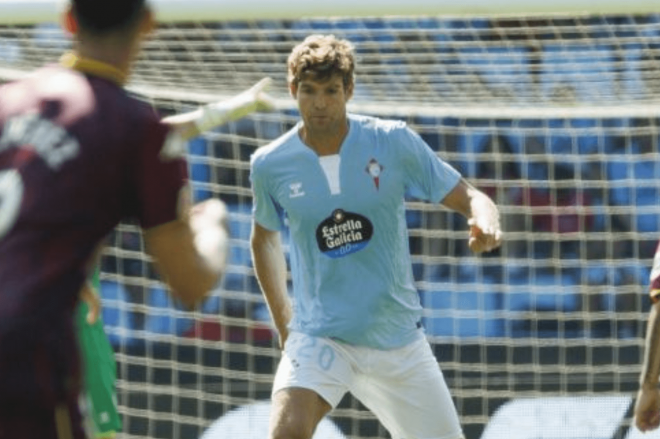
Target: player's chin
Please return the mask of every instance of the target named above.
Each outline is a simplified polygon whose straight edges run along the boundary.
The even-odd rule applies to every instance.
[[[658,428],[658,424],[654,424],[650,422],[644,421],[637,421],[636,426],[641,432],[645,432],[654,430]]]
[[[644,433],[652,431],[656,429],[657,427],[658,426],[647,425],[649,424],[645,424],[643,425],[638,427],[639,430]]]
[[[478,254],[491,252],[495,250],[500,246],[496,245],[488,244],[478,243],[480,244],[471,245],[469,246],[471,250],[475,253],[479,253]]]
[[[485,246],[481,243],[477,242],[473,243],[471,243],[470,242],[469,247],[473,253],[475,253],[479,254],[484,252],[487,251]]]

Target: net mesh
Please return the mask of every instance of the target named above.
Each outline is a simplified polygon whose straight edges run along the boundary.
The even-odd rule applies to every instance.
[[[354,41],[359,57],[359,73],[355,101],[380,104],[403,103],[415,106],[524,107],[606,104],[610,105],[655,104],[660,86],[658,33],[660,29],[657,15],[601,16],[553,16],[545,17],[506,16],[474,18],[414,17],[309,19],[290,21],[208,22],[163,24],[145,46],[132,78],[133,85],[180,92],[184,83],[186,92],[221,94],[243,89],[265,76],[274,77],[279,96],[286,97],[286,58],[293,45],[311,33],[332,33]],[[56,59],[70,43],[56,24],[41,25],[2,28],[0,48],[4,66],[26,71]]]
[[[467,249],[465,220],[455,213],[412,199],[407,202],[414,276],[425,308],[424,324],[447,379],[468,437],[510,437],[518,423],[496,424],[497,412],[512,400],[566,397],[594,398],[614,413],[611,437],[625,435],[631,420],[624,415],[635,389],[648,302],[645,296],[651,260],[660,232],[660,15],[334,18],[275,21],[163,23],[146,45],[133,73],[130,89],[169,115],[243,90],[265,76],[272,76],[279,110],[232,123],[190,142],[188,156],[195,200],[218,196],[230,206],[232,234],[230,266],[224,281],[195,313],[184,312],[169,296],[149,265],[137,226],[123,223],[109,238],[102,265],[103,318],[120,365],[119,396],[126,437],[174,438],[199,436],[214,422],[236,408],[267,399],[279,352],[249,259],[250,199],[249,155],[290,128],[299,117],[286,89],[286,59],[292,47],[310,33],[330,33],[352,40],[358,53],[357,87],[350,111],[405,120],[446,160],[499,203],[507,239],[500,251],[476,257]],[[0,27],[0,79],[17,79],[40,65],[55,61],[71,44],[54,24]],[[346,438],[388,437],[382,427],[359,402],[347,396],[330,418]],[[552,425],[557,437],[571,437],[572,422],[551,423],[563,413],[547,400],[539,424]],[[266,424],[263,416],[251,411],[252,422],[221,427],[216,437],[239,437]],[[601,418],[584,420],[590,433],[604,427]]]

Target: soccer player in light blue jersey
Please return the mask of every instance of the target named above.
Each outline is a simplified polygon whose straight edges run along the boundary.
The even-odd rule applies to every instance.
[[[354,55],[351,43],[331,36],[313,35],[292,50],[288,63],[290,92],[297,101],[302,119],[292,130],[255,153],[251,161],[251,177],[254,195],[254,216],[251,245],[256,273],[279,335],[283,354],[272,389],[273,407],[269,432],[271,439],[311,438],[317,424],[349,391],[374,413],[394,438],[458,439],[464,436],[444,378],[421,326],[421,304],[413,283],[404,202],[407,195],[443,205],[464,215],[469,221],[469,246],[476,253],[492,250],[500,245],[501,235],[498,209],[492,201],[464,180],[457,171],[437,157],[427,144],[402,122],[348,114],[346,106],[354,90]],[[288,300],[286,266],[279,233],[285,226],[289,228],[293,300]]]

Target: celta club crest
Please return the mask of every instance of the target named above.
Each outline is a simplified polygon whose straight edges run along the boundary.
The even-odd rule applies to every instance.
[[[368,163],[365,170],[372,178],[374,182],[375,186],[378,191],[379,188],[380,176],[384,167],[378,163],[377,159],[372,158]]]

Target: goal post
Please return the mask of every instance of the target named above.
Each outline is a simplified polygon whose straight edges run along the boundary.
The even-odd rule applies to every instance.
[[[201,136],[189,143],[190,176],[196,200],[217,196],[229,204],[232,233],[231,254],[227,276],[197,312],[188,313],[172,302],[151,268],[136,226],[122,223],[109,238],[101,272],[105,323],[119,363],[119,400],[127,438],[200,437],[213,423],[220,432],[236,414],[262,412],[280,354],[250,261],[249,240],[252,199],[249,181],[249,156],[287,130],[298,120],[297,108],[286,88],[286,59],[292,47],[310,33],[331,33],[354,42],[358,58],[356,90],[348,108],[353,112],[404,120],[443,158],[499,203],[506,240],[500,251],[478,257],[468,252],[466,220],[440,207],[409,198],[407,210],[414,276],[424,308],[424,325],[446,377],[468,437],[487,439],[549,437],[586,437],[596,430],[601,437],[634,437],[629,414],[642,355],[644,324],[649,305],[646,295],[652,254],[660,235],[660,19],[656,1],[447,1],[441,0],[322,2],[284,1],[152,0],[160,24],[146,44],[130,79],[129,90],[154,104],[165,115],[238,93],[265,76],[272,76],[277,111],[256,114]],[[56,26],[56,1],[0,0],[0,83],[17,79],[46,63],[54,62],[72,43]],[[344,436],[359,439],[388,436],[370,413],[353,398],[346,398],[330,418]],[[607,420],[593,418],[593,412],[605,413]]]

